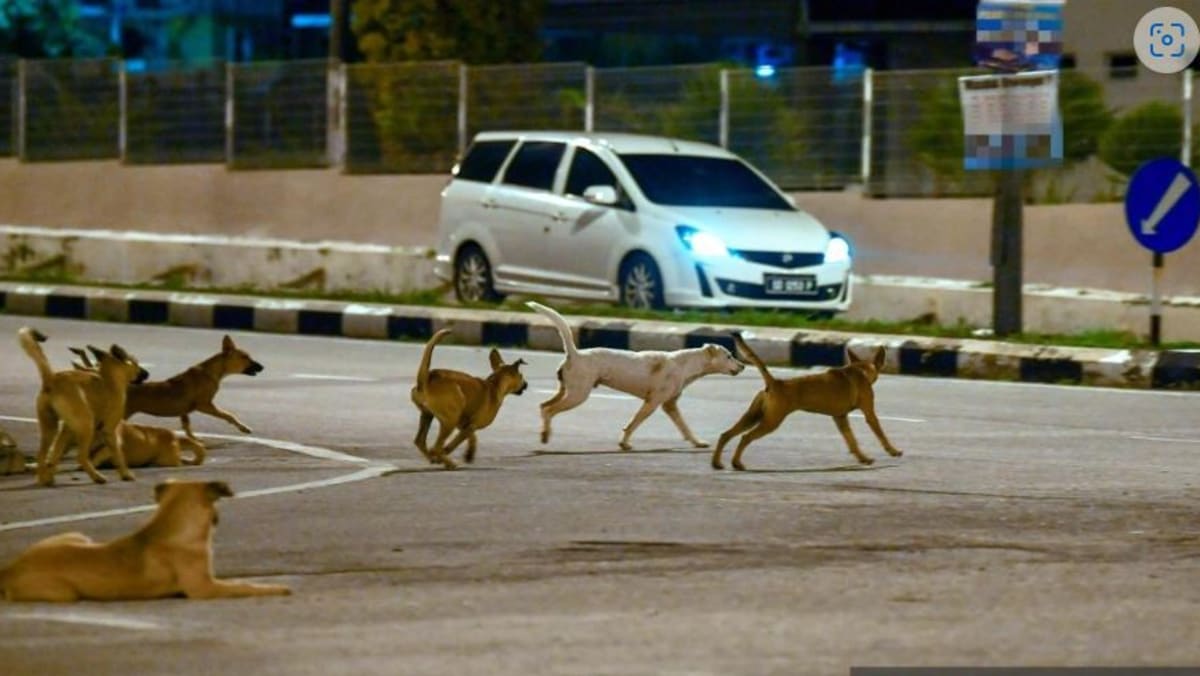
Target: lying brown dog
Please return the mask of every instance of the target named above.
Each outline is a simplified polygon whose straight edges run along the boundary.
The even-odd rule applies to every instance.
[[[872,360],[863,360],[847,348],[848,364],[822,373],[781,380],[774,378],[760,358],[753,352],[739,334],[734,334],[735,343],[745,358],[757,367],[765,382],[765,388],[757,394],[743,416],[721,435],[712,456],[712,468],[723,469],[721,458],[723,447],[735,436],[744,432],[733,455],[732,464],[737,471],[745,469],[741,461],[744,450],[751,442],[772,432],[793,412],[800,410],[832,416],[850,451],[861,464],[869,465],[874,461],[862,453],[849,425],[848,413],[861,408],[868,424],[888,453],[896,458],[903,454],[885,436],[875,412],[873,386],[883,365],[885,353],[882,347],[877,349]]]
[[[19,344],[37,366],[42,383],[36,402],[40,439],[37,461],[37,482],[49,486],[54,485],[56,466],[71,443],[77,446],[80,465],[95,483],[105,483],[106,479],[92,465],[89,451],[97,431],[111,449],[115,465],[122,480],[134,480],[124,457],[116,428],[123,418],[128,385],[147,378],[147,372],[139,366],[136,360],[115,343],[108,352],[89,346],[97,361],[94,371],[69,370],[54,372],[39,344],[47,338],[35,329],[24,327],[18,331]]]
[[[505,364],[496,348],[491,350],[489,357],[492,372],[485,380],[460,371],[441,369],[429,370],[434,347],[452,332],[448,329],[442,329],[433,335],[426,344],[411,396],[413,402],[420,411],[419,429],[413,443],[431,463],[442,462],[448,470],[458,466],[448,457],[464,440],[468,441],[464,458],[467,463],[473,462],[477,443],[476,432],[491,424],[498,413],[503,400],[509,394],[521,395],[528,386],[519,369],[525,362],[520,359],[511,364]],[[426,440],[434,417],[439,421],[440,426],[433,450],[427,447]],[[447,439],[453,431],[459,432],[447,445]]]
[[[235,415],[219,407],[213,402],[223,378],[234,373],[254,376],[265,368],[243,350],[239,349],[227,334],[223,339],[221,351],[205,360],[164,381],[146,382],[129,388],[126,401],[126,419],[139,412],[155,416],[170,417],[179,417],[183,428],[189,438],[195,439],[190,424],[189,414],[196,411],[217,417],[231,424],[244,433],[252,433],[251,429],[240,421]]]
[[[119,425],[119,432],[126,461],[129,467],[157,466],[162,467],[178,467],[182,465],[199,465],[204,462],[206,455],[206,447],[198,440],[177,436],[173,431],[164,428],[135,424],[125,421]],[[94,465],[102,467],[111,460],[111,452],[107,445],[102,444],[92,452],[92,461]],[[185,457],[183,453],[184,447],[190,452],[191,457]]]
[[[80,600],[139,600],[181,596],[196,599],[290,594],[289,587],[215,579],[212,570],[212,533],[217,520],[215,500],[233,494],[225,482],[167,482],[155,486],[157,510],[149,522],[136,532],[106,543],[97,543],[78,532],[56,535],[34,544],[0,573],[0,591],[8,601],[35,601],[68,602]]]

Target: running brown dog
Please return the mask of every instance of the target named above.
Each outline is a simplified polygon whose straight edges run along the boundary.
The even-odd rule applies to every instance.
[[[468,463],[473,462],[477,444],[476,432],[490,425],[498,413],[504,398],[510,394],[521,395],[528,386],[519,369],[525,362],[520,359],[511,364],[505,364],[496,348],[491,350],[489,357],[492,373],[484,379],[459,371],[444,369],[429,370],[434,347],[452,332],[448,328],[435,333],[426,344],[411,396],[413,402],[420,411],[420,421],[414,444],[430,462],[441,462],[448,470],[458,467],[448,456],[466,439],[467,445],[464,460]],[[439,431],[432,451],[427,447],[426,440],[434,417],[439,421]],[[453,431],[459,432],[447,444],[447,439]]]
[[[186,435],[192,439],[196,438],[191,428],[189,414],[198,411],[224,420],[244,433],[252,433],[251,429],[240,421],[235,415],[222,409],[213,402],[224,377],[238,373],[254,377],[265,368],[243,350],[238,348],[230,336],[226,335],[223,339],[221,351],[184,371],[164,381],[151,381],[130,387],[127,394],[125,417],[128,418],[137,413],[166,417],[179,417]]]
[[[848,364],[821,373],[780,380],[772,376],[763,362],[750,348],[740,334],[734,333],[734,342],[744,357],[756,366],[763,378],[765,386],[755,397],[742,417],[721,435],[712,456],[712,468],[723,469],[721,458],[723,447],[734,437],[744,432],[733,455],[732,464],[736,470],[745,470],[740,458],[746,447],[753,441],[775,431],[788,415],[799,410],[832,416],[850,451],[861,464],[870,465],[875,461],[862,453],[849,425],[848,413],[861,408],[868,424],[887,452],[896,458],[903,453],[893,446],[884,433],[875,412],[873,386],[884,363],[885,351],[881,346],[870,360],[861,359],[847,347]]]
[[[212,567],[212,535],[218,519],[214,503],[220,498],[234,495],[228,485],[219,481],[167,482],[155,486],[157,510],[151,520],[134,533],[106,543],[98,543],[79,532],[56,535],[34,544],[0,573],[0,592],[8,601],[45,601],[52,602],[138,600],[183,596],[193,599],[291,594],[287,586],[215,579]]]
[[[144,380],[148,375],[135,359],[118,345],[113,344],[108,352],[89,346],[96,359],[95,371],[73,369],[54,372],[39,343],[48,339],[35,329],[24,327],[17,332],[21,347],[34,362],[41,378],[42,386],[36,400],[36,408],[40,437],[37,459],[37,482],[46,486],[54,485],[57,464],[71,443],[75,444],[80,465],[95,483],[105,483],[106,479],[93,467],[89,451],[97,431],[112,450],[113,459],[122,480],[133,480],[123,453],[117,428],[123,419],[127,387],[132,383]]]

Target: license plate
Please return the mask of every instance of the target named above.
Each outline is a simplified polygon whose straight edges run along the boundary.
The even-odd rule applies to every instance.
[[[765,274],[764,279],[764,289],[767,295],[813,295],[817,289],[815,275],[787,275]]]

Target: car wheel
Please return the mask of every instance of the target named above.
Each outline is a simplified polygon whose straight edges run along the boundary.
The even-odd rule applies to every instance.
[[[638,253],[629,257],[622,266],[619,276],[620,301],[623,305],[635,309],[664,309],[665,305],[662,277],[656,264],[649,255]]]
[[[460,302],[468,303],[491,302],[499,302],[504,297],[495,291],[490,261],[478,246],[470,246],[463,249],[456,258],[454,272],[454,285],[456,297]]]

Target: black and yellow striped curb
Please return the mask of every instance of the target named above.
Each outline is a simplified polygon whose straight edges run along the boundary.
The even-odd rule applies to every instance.
[[[996,341],[865,334],[774,328],[700,325],[671,322],[566,316],[581,347],[670,350],[717,343],[733,349],[731,330],[744,330],[749,344],[770,364],[795,367],[836,366],[844,363],[845,349],[888,348],[886,372],[929,377],[965,378],[1152,389],[1200,389],[1200,351],[1161,351],[1039,346]],[[532,313],[455,308],[393,305],[180,292],[133,291],[94,287],[0,282],[0,309],[10,315],[19,315],[307,335],[394,340],[425,340],[440,328],[450,328],[459,343],[560,351],[561,339],[546,320]]]

